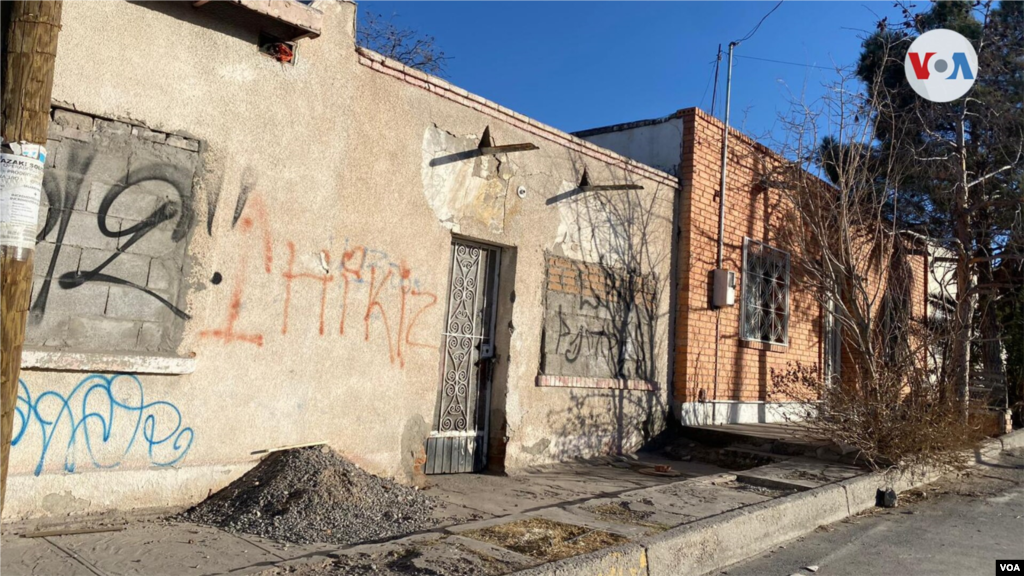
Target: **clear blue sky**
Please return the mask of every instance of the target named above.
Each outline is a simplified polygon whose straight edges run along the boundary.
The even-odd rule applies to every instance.
[[[768,2],[416,2],[361,1],[358,9],[394,17],[395,23],[433,36],[451,59],[447,67],[448,81],[562,130],[571,131],[662,116],[691,105],[711,109],[712,88],[709,82],[718,45],[743,37],[776,3]],[[737,47],[737,55],[832,67],[833,63],[854,65],[862,38],[875,27],[878,15],[896,16],[892,2],[800,2],[787,0],[764,23],[754,37]],[[776,129],[777,112],[787,110],[789,98],[821,94],[821,82],[835,75],[832,71],[737,58],[735,62],[731,124],[759,138]],[[723,58],[716,115],[721,117],[725,70]]]

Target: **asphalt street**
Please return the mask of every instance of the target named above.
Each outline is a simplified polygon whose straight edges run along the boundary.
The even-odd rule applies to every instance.
[[[948,477],[924,489],[901,497],[900,505],[891,509],[876,509],[866,514],[826,527],[755,558],[726,569],[720,574],[732,576],[993,576],[996,572],[996,559],[1024,559],[1024,450],[1004,453],[998,458],[964,474]]]

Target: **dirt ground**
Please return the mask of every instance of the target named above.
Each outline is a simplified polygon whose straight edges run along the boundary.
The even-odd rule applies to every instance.
[[[255,576],[369,576],[373,575],[390,576],[473,576],[477,575],[494,576],[514,571],[526,567],[520,563],[504,560],[475,551],[463,545],[445,542],[365,554],[350,554],[334,559],[282,568],[275,568],[261,572]]]
[[[599,530],[591,529],[581,526],[557,522],[541,518],[530,518],[482,529],[463,532],[463,536],[487,542],[545,562],[557,560],[628,542],[626,537]]]

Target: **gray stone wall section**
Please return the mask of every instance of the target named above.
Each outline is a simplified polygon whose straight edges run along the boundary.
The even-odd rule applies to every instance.
[[[193,226],[194,180],[200,167],[199,142],[190,138],[153,131],[148,128],[63,109],[54,109],[50,130],[34,267],[33,292],[25,344],[83,351],[173,352],[180,343],[186,317],[185,303],[187,250]]]
[[[548,375],[602,378],[620,378],[618,367],[619,353],[619,341],[607,308],[600,306],[585,306],[580,295],[549,291],[546,296],[545,319],[544,327],[543,372]]]
[[[541,372],[545,375],[596,378],[653,380],[653,359],[649,351],[653,347],[646,335],[652,332],[646,324],[653,322],[653,315],[641,305],[626,306],[621,300],[553,290],[548,286],[545,296],[545,309]]]

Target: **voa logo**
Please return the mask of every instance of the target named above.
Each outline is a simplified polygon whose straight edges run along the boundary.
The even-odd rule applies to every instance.
[[[958,99],[967,93],[973,85],[978,71],[978,59],[974,48],[965,37],[954,31],[943,29],[938,29],[927,32],[916,38],[909,48],[905,61],[905,74],[912,88],[921,96],[933,102],[948,102]]]
[[[997,560],[996,565],[997,570],[996,572],[996,576],[1004,576],[1022,574],[1021,564],[1024,564],[1024,561],[1020,560]]]

